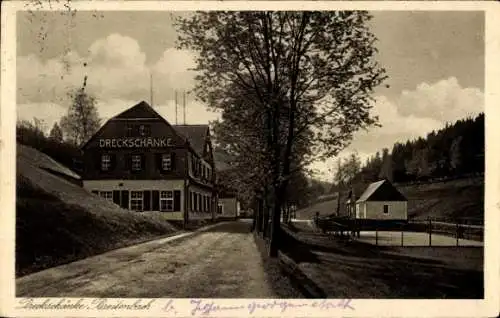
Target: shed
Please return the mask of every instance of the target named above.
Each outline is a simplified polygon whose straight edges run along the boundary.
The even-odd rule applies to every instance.
[[[389,180],[382,180],[369,184],[368,186],[356,202],[356,208],[355,215],[356,219],[366,219],[389,220],[407,220],[408,216],[407,209],[407,198],[400,192],[396,188]]]

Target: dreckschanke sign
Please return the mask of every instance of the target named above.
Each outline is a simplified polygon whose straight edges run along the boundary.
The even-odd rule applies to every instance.
[[[173,146],[171,138],[153,138],[149,137],[147,138],[121,138],[103,139],[99,139],[99,147],[104,148],[155,148],[168,147]]]

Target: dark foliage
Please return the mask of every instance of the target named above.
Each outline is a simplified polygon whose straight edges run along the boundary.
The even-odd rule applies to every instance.
[[[394,144],[391,155],[388,154],[388,149],[384,149],[369,159],[362,168],[360,173],[364,182],[373,182],[382,177],[398,183],[439,180],[476,175],[484,173],[484,155],[485,151],[484,134],[484,112],[474,118],[468,118],[459,120],[453,124],[448,124],[442,129],[430,132],[425,138],[420,138],[402,143],[398,142]]]
[[[18,143],[32,147],[46,154],[58,162],[71,169],[77,172],[81,170],[80,163],[81,153],[78,147],[72,144],[56,138],[47,137],[39,128],[29,122],[24,121],[17,123],[16,132],[16,138]]]

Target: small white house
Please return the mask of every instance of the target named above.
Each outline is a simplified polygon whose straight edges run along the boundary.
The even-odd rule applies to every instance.
[[[382,180],[370,184],[358,199],[355,205],[355,218],[360,219],[394,220],[407,220],[408,216],[407,209],[407,198],[400,192],[387,180]]]
[[[221,217],[238,217],[240,214],[240,203],[235,196],[227,196],[229,197],[225,197],[219,198],[218,203],[218,216]]]

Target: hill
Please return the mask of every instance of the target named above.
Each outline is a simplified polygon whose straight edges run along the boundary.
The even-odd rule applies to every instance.
[[[17,144],[16,191],[16,274],[21,275],[69,262],[117,248],[176,232],[178,229],[163,219],[160,214],[142,214],[122,209],[114,204],[88,192],[78,185],[78,175],[46,155],[32,148]]]
[[[396,186],[408,199],[408,214],[410,218],[417,219],[423,219],[428,217],[439,218],[470,218],[480,222],[484,219],[484,177],[475,177],[448,181],[409,185]],[[302,219],[311,219],[318,211],[322,216],[326,216],[336,212],[337,206],[337,194],[328,200],[318,202],[306,208],[297,211],[297,218]],[[346,202],[347,193],[341,193],[341,202]],[[341,214],[343,211],[343,205],[341,204]]]

